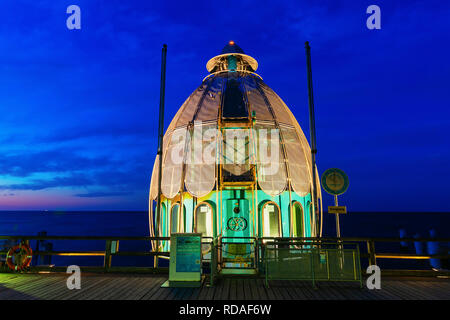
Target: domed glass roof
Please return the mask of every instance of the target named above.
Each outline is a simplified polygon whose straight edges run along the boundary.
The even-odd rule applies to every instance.
[[[243,54],[243,50],[230,42],[224,49],[225,53],[211,59],[206,67],[211,73],[185,101],[172,120],[164,136],[163,149],[162,194],[168,198],[173,198],[181,191],[187,191],[192,195],[198,197],[204,196],[213,190],[217,183],[224,183],[229,176],[234,182],[247,181],[249,172],[253,173],[260,189],[274,197],[290,187],[300,196],[304,196],[311,192],[311,167],[310,147],[302,130],[292,113],[279,96],[265,84],[261,77],[253,72],[257,69],[257,60]],[[157,157],[154,165],[149,199],[155,199],[157,195],[158,168],[159,162]],[[246,136],[246,143],[240,148],[235,146],[234,138],[228,135],[230,129],[238,130]],[[271,159],[276,159],[275,163],[266,161],[267,156],[262,153],[261,146],[272,142],[280,146],[271,150]],[[241,153],[244,161],[238,162],[228,160],[226,150],[232,148]],[[202,157],[202,150],[206,149],[214,161],[205,161]],[[267,132],[267,139],[262,143],[262,132]],[[173,156],[175,152],[183,161],[175,161]],[[278,170],[268,170],[269,166],[275,166]],[[278,132],[275,135],[268,132]],[[204,138],[196,140],[197,136]]]

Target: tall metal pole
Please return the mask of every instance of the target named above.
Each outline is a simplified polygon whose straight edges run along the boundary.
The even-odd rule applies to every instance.
[[[162,150],[163,148],[164,122],[164,112],[165,90],[166,64],[167,46],[168,45],[164,44],[162,50],[161,72],[160,89],[159,119],[158,140],[158,148],[157,153],[159,157],[158,180],[158,193],[157,198],[156,217],[155,236],[158,237],[159,235],[159,228],[161,213],[161,189],[163,154]],[[157,267],[158,261],[158,256],[155,256],[155,267]],[[159,243],[160,242],[156,241],[157,250],[159,250]]]
[[[307,70],[308,92],[309,111],[310,129],[311,151],[312,164],[313,196],[314,211],[316,214],[316,235],[319,234],[318,213],[317,185],[316,184],[316,155],[317,151],[316,146],[315,120],[314,108],[313,89],[312,81],[311,60],[309,41],[307,41],[305,42],[306,56]]]

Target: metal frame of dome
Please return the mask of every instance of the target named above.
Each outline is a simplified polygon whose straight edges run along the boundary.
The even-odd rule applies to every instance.
[[[185,213],[186,233],[195,230],[195,210],[201,202],[208,203],[214,213],[212,219],[214,237],[221,236],[264,236],[262,209],[269,200],[279,207],[279,225],[281,237],[292,237],[294,229],[292,211],[292,203],[299,202],[303,208],[303,216],[304,236],[317,236],[316,223],[322,223],[321,214],[322,209],[321,202],[317,212],[310,204],[312,200],[312,166],[310,156],[311,150],[303,131],[292,113],[280,97],[254,72],[223,70],[210,74],[183,104],[177,112],[164,135],[162,154],[163,163],[162,178],[162,204],[166,208],[165,215],[171,214],[169,209],[176,202],[182,203]],[[279,181],[264,176],[264,170],[260,170],[261,162],[258,163],[258,150],[251,151],[256,159],[251,181],[237,181],[225,182],[224,171],[236,173],[235,177],[243,173],[241,168],[226,168],[220,162],[223,156],[226,141],[215,138],[215,163],[207,168],[184,163],[177,166],[172,163],[167,164],[173,140],[178,133],[191,136],[195,134],[196,120],[205,121],[200,129],[217,128],[221,134],[231,128],[246,130],[257,128],[279,128],[280,156],[279,164],[285,174]],[[223,118],[223,110],[229,81],[235,81],[247,105],[248,118]],[[155,222],[153,211],[154,200],[157,195],[158,157],[154,164],[149,197],[149,210],[150,234],[154,236],[153,226]],[[246,220],[246,230],[230,231],[229,220],[234,217],[233,205],[243,209],[238,216]],[[208,72],[220,58],[232,55],[238,55],[250,61],[257,69],[257,63],[254,58],[240,53],[225,53],[210,59],[207,64]],[[158,227],[161,236],[170,236],[169,217],[164,217]],[[182,149],[184,159],[192,157],[195,146],[191,141],[186,140]],[[156,250],[166,251],[170,250],[170,243],[162,240]],[[320,183],[316,173],[317,194],[321,201]],[[250,148],[254,149],[256,137],[249,137]],[[253,134],[253,130],[249,130],[249,136]]]
[[[211,72],[221,58],[227,57],[231,55],[240,57],[250,65],[253,70],[253,71],[257,71],[258,65],[257,60],[252,57],[248,55],[240,53],[224,53],[226,54],[221,54],[214,57],[209,60],[206,65],[207,72]]]

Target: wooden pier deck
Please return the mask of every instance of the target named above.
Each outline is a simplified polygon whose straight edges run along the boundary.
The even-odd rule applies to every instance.
[[[168,279],[166,275],[120,274],[83,274],[81,280],[81,290],[69,290],[66,286],[66,281],[69,275],[63,273],[51,274],[13,274],[1,273],[0,278],[0,300],[129,300],[297,300],[450,300],[450,279],[407,277],[382,277],[381,290],[360,289],[358,283],[345,283],[339,282],[319,283],[317,289],[313,288],[311,282],[303,281],[273,281],[269,288],[264,287],[264,279],[245,279],[231,278],[219,279],[217,284],[213,287],[209,287],[205,284],[198,288],[161,288],[161,284]]]

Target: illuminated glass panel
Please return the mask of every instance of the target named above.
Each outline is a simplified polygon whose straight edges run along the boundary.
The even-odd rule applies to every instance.
[[[304,231],[303,233],[304,228],[303,223],[303,209],[300,203],[296,201],[293,205],[292,211],[293,217],[293,236],[296,237],[304,237]]]
[[[240,81],[236,79],[229,78],[226,85],[224,96],[224,100],[222,110],[222,114],[223,118],[248,118],[248,110],[245,101],[242,87]]]
[[[279,237],[280,235],[280,227],[279,222],[280,214],[278,206],[273,202],[267,202],[263,207],[263,236],[270,237]]]
[[[213,234],[212,229],[212,209],[210,205],[205,203],[198,205],[196,209],[196,232],[201,233],[202,233],[202,236],[208,237],[212,237]]]
[[[179,211],[180,205],[178,204],[176,204],[172,206],[171,213],[171,233],[177,233],[178,231],[178,220],[179,214],[178,216],[180,209]]]

